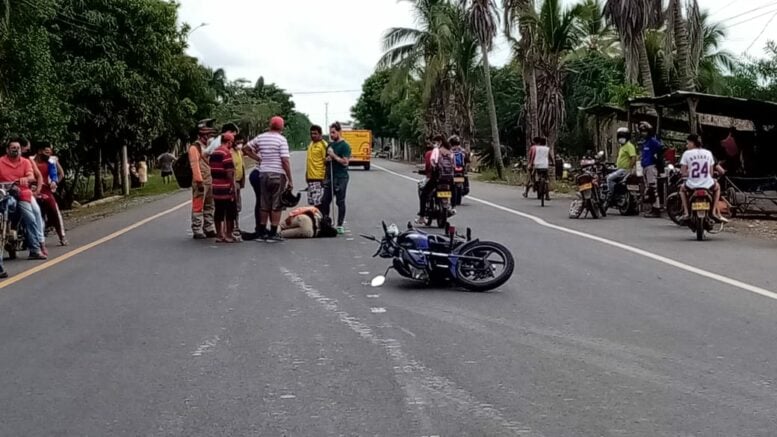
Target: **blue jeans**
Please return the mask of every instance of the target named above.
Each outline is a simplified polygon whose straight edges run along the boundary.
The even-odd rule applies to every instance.
[[[608,198],[611,199],[613,198],[616,185],[623,180],[630,174],[630,170],[619,169],[607,176],[608,194]]]
[[[39,214],[36,215],[33,205],[29,202],[25,202],[19,201],[17,205],[17,212],[19,215],[19,219],[25,230],[25,241],[30,254],[36,254],[40,253],[40,236],[43,232],[39,227]]]

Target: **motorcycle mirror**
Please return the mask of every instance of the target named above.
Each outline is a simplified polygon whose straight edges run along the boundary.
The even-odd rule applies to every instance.
[[[377,237],[371,235],[361,234],[361,237],[372,241],[378,241],[377,238]]]
[[[372,288],[376,288],[380,287],[384,285],[386,281],[386,277],[382,275],[378,275],[372,279],[370,284]]]
[[[412,222],[410,221],[408,221],[407,224],[407,228],[408,230],[412,230],[413,228]]]
[[[472,237],[472,235],[471,228],[467,228],[466,233],[466,237],[467,241],[471,241]]]

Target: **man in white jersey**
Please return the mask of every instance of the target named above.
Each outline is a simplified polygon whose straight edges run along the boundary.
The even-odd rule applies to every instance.
[[[713,216],[715,219],[725,223],[727,220],[720,216],[718,205],[720,198],[720,187],[713,175],[714,171],[718,171],[720,175],[726,172],[718,165],[717,165],[711,152],[703,148],[701,141],[698,135],[692,134],[687,137],[687,149],[683,154],[681,160],[681,169],[682,175],[686,178],[684,190],[680,190],[684,214],[681,220],[683,221],[688,220],[689,216],[687,191],[691,190],[702,189],[713,190],[714,195],[713,210]]]
[[[281,219],[282,208],[281,195],[285,190],[292,190],[293,186],[288,142],[282,134],[284,127],[284,119],[277,116],[271,119],[269,131],[260,135],[248,143],[247,147],[256,151],[262,158],[259,170],[260,174],[261,198],[260,222],[257,237],[269,242],[282,241],[283,239],[278,229]],[[267,226],[268,218],[271,223],[271,227],[268,233]]]
[[[543,173],[547,176],[550,166],[554,162],[545,138],[537,137],[532,140],[533,144],[529,151],[528,161],[529,178],[524,195],[525,199],[528,195],[529,189],[535,185],[538,173]],[[546,200],[549,200],[549,193],[546,193]]]

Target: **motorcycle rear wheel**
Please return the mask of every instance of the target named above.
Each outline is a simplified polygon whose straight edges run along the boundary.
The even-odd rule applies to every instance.
[[[455,281],[468,290],[481,292],[495,289],[506,283],[511,277],[514,271],[515,263],[512,255],[508,249],[502,245],[494,242],[483,241],[465,250],[459,255],[463,256],[480,258],[481,260],[459,259],[457,263]],[[503,270],[497,274],[493,271],[497,265],[503,266]],[[495,255],[498,259],[491,259]]]

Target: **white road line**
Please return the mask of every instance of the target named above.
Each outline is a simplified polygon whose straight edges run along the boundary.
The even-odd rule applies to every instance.
[[[622,243],[550,223],[541,218],[493,203],[489,201],[470,196],[468,199],[499,210],[505,212],[534,221],[537,225],[591,240],[627,251],[679,269],[750,292],[772,299],[777,300],[777,292],[772,291],[712,272],[701,269],[679,261],[632,246]],[[418,179],[373,164],[373,167],[398,177],[418,183]]]

